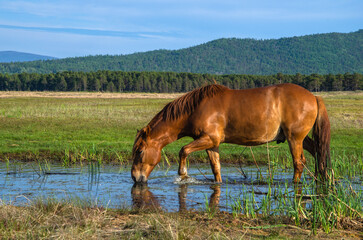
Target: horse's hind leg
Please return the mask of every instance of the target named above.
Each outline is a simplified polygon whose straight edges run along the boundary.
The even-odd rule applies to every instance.
[[[220,170],[221,169],[220,166],[219,151],[219,147],[216,147],[212,149],[207,149],[206,151],[210,160],[211,167],[215,178],[216,183],[217,182],[222,182],[222,180]]]
[[[180,161],[178,174],[183,178],[187,176],[186,160],[188,155],[193,152],[212,148],[214,147],[214,143],[208,135],[205,135],[201,137],[192,142],[187,145],[184,146],[179,153]]]
[[[308,136],[306,136],[303,142],[303,148],[309,152],[314,158],[315,156],[316,152],[313,139],[312,139]]]
[[[293,179],[294,183],[298,183],[300,181],[303,170],[306,163],[306,160],[303,153],[303,141],[291,140],[289,142],[290,151],[292,155],[294,168],[294,174]]]

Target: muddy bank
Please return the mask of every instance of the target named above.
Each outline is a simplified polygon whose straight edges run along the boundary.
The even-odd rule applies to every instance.
[[[105,164],[132,164],[132,155],[130,152],[120,153],[110,152],[106,152],[90,155],[84,155],[77,153],[66,151],[59,152],[47,151],[40,151],[36,153],[32,152],[0,153],[0,161],[12,161],[31,162],[48,161],[46,162],[60,163],[58,162],[73,164],[96,161],[101,162]],[[257,164],[262,165],[268,165],[268,159],[267,154],[263,153],[264,154],[258,153],[260,154],[256,154],[255,159],[251,158],[247,158],[242,155],[236,154],[223,154],[223,157],[220,159],[221,163],[234,164],[253,165]],[[187,160],[191,163],[209,163],[208,157],[198,156],[189,156]],[[179,161],[179,156],[172,154],[168,154],[166,158],[163,156],[160,162],[168,162],[171,164],[177,164]]]

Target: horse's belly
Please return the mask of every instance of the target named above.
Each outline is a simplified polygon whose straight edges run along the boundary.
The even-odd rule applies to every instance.
[[[231,143],[235,144],[251,146],[263,144],[272,141],[274,141],[279,134],[280,128],[280,124],[276,123],[274,124],[270,124],[269,126],[265,125],[261,126],[257,126],[249,125],[251,126],[230,129],[226,129],[225,134],[224,143]]]

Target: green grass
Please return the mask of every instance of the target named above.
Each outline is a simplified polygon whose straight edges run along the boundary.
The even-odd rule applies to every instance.
[[[136,131],[146,125],[157,112],[172,99],[115,99],[97,98],[97,92],[94,98],[47,98],[25,97],[0,98],[0,155],[2,159],[13,158],[29,159],[40,158],[62,161],[69,164],[81,160],[113,161],[120,162],[129,160]],[[350,160],[358,161],[362,159],[363,140],[363,92],[342,92],[340,93],[320,93],[325,99],[332,125],[332,151],[334,156],[338,157],[345,156]],[[253,159],[249,150],[243,152],[244,146],[222,144],[220,152],[222,161],[234,162],[241,159],[252,163]],[[269,144],[269,154],[280,161],[291,164],[290,156],[287,143],[282,144]],[[191,141],[191,138],[184,138],[167,146],[163,155],[168,157],[171,161],[175,160],[181,147]],[[266,163],[268,158],[266,145],[253,147],[253,151],[258,162]],[[206,152],[193,153],[190,159],[206,159]],[[307,152],[308,158],[312,159]]]
[[[130,153],[137,128],[145,125],[152,115],[160,109],[167,101],[163,100],[134,99],[69,99],[35,98],[13,98],[11,99],[0,99],[2,108],[0,115],[0,120],[1,124],[0,129],[0,153],[22,153],[26,152],[35,153],[44,152],[44,151],[63,154],[68,151],[74,152],[77,151],[81,154],[87,155],[106,152],[110,153],[115,151],[120,152]]]
[[[304,226],[311,229],[314,234],[316,234],[317,229],[322,229],[325,233],[329,233],[335,229],[339,228],[342,221],[347,218],[352,219],[362,219],[363,215],[363,209],[362,205],[363,199],[363,194],[362,190],[354,190],[348,183],[338,182],[336,185],[328,187],[312,182],[303,181],[301,185],[295,187],[295,194],[289,193],[288,184],[274,186],[268,185],[268,190],[260,203],[255,199],[254,187],[251,192],[244,189],[240,197],[233,197],[226,191],[226,198],[229,199],[229,206],[231,210],[231,214],[236,217],[242,215],[248,218],[258,219],[269,218],[273,216],[288,217],[297,226]],[[256,186],[257,191],[260,186]]]

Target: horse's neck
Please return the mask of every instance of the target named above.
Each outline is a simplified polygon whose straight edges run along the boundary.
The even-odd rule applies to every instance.
[[[169,122],[164,122],[164,121],[159,123],[151,129],[150,136],[154,141],[157,141],[161,148],[177,140],[179,135],[180,131],[175,125],[177,125]]]

